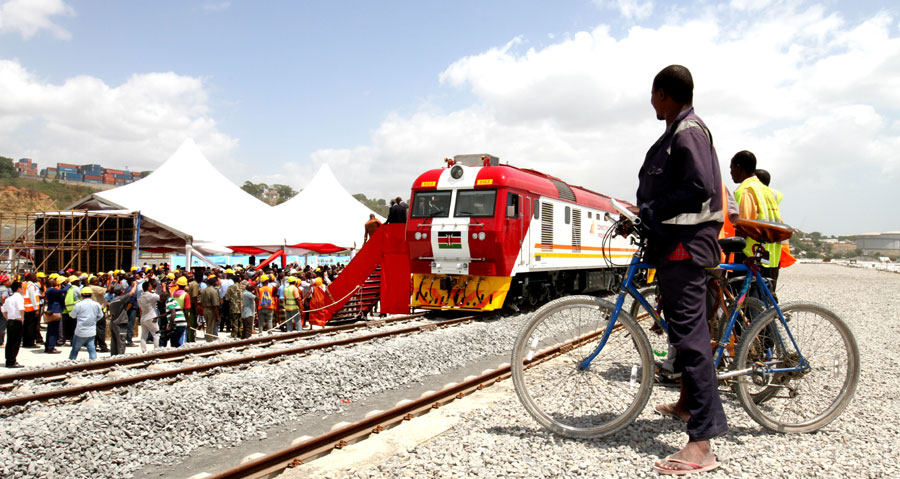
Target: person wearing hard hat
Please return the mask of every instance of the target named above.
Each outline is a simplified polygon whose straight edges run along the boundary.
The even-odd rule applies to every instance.
[[[25,313],[23,322],[22,341],[22,347],[27,348],[33,348],[43,344],[43,340],[40,336],[39,331],[39,319],[41,310],[39,277],[33,272],[30,272],[25,275],[23,283],[24,289]]]
[[[287,285],[284,290],[284,303],[286,326],[288,332],[295,330],[301,330],[303,326],[301,312],[301,298],[299,289],[296,285],[298,279],[293,276],[288,276],[287,281]]]
[[[257,289],[258,303],[259,329],[260,334],[267,332],[272,328],[272,321],[274,316],[275,306],[275,289],[271,286],[268,274],[262,274],[259,278],[259,285]]]
[[[76,325],[76,320],[71,314],[74,307],[81,298],[81,280],[76,275],[70,275],[68,278],[69,287],[66,289],[66,293],[64,301],[63,324],[63,333],[62,337],[67,341],[72,341]]]
[[[46,309],[43,313],[43,321],[46,325],[45,353],[50,354],[58,354],[63,352],[57,349],[63,309],[64,311],[65,292],[57,287],[57,276],[48,278],[47,288],[45,292]]]
[[[169,298],[166,303],[166,309],[169,316],[166,327],[170,343],[174,348],[183,345],[188,323],[185,314],[191,307],[191,298],[185,289],[188,285],[188,281],[185,276],[181,276],[176,281],[176,290]],[[161,340],[161,345],[165,345],[162,339]]]
[[[97,350],[95,345],[96,337],[97,323],[104,315],[101,305],[91,298],[94,293],[93,287],[87,286],[81,289],[82,299],[73,307],[72,315],[76,320],[76,327],[72,343],[72,347],[69,357],[70,361],[76,359],[79,352],[82,346],[86,347],[88,351],[90,360],[97,359]]]

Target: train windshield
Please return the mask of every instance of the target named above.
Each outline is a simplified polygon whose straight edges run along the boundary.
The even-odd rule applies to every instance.
[[[456,217],[490,217],[494,215],[495,202],[496,198],[496,190],[459,190],[457,196],[454,215]]]
[[[449,217],[450,206],[451,202],[451,191],[421,191],[414,194],[411,218]]]

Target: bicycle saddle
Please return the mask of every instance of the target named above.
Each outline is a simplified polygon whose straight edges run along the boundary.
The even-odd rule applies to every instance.
[[[746,244],[746,240],[742,237],[734,236],[736,237],[730,237],[722,238],[718,239],[718,242],[723,251],[727,254],[741,252],[745,248]]]
[[[760,243],[774,243],[783,241],[792,237],[794,230],[786,224],[769,221],[756,220],[738,219],[734,224],[736,234],[740,236],[748,237]]]

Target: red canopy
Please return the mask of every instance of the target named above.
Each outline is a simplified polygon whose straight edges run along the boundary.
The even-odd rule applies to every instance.
[[[346,248],[339,247],[329,243],[299,243],[292,245],[286,245],[286,248],[292,248],[308,250],[321,254],[328,254],[340,252],[346,250]],[[230,246],[228,247],[236,253],[252,255],[268,254],[274,252],[271,251],[252,246]]]

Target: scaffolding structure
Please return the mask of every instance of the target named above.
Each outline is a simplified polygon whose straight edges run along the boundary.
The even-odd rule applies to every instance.
[[[56,271],[70,268],[85,272],[105,271],[130,267],[134,260],[134,253],[137,249],[140,225],[140,213],[136,211],[120,212],[93,210],[70,210],[54,212],[8,213],[0,212],[0,249],[3,253],[0,269],[11,271],[31,270],[38,271]]]

